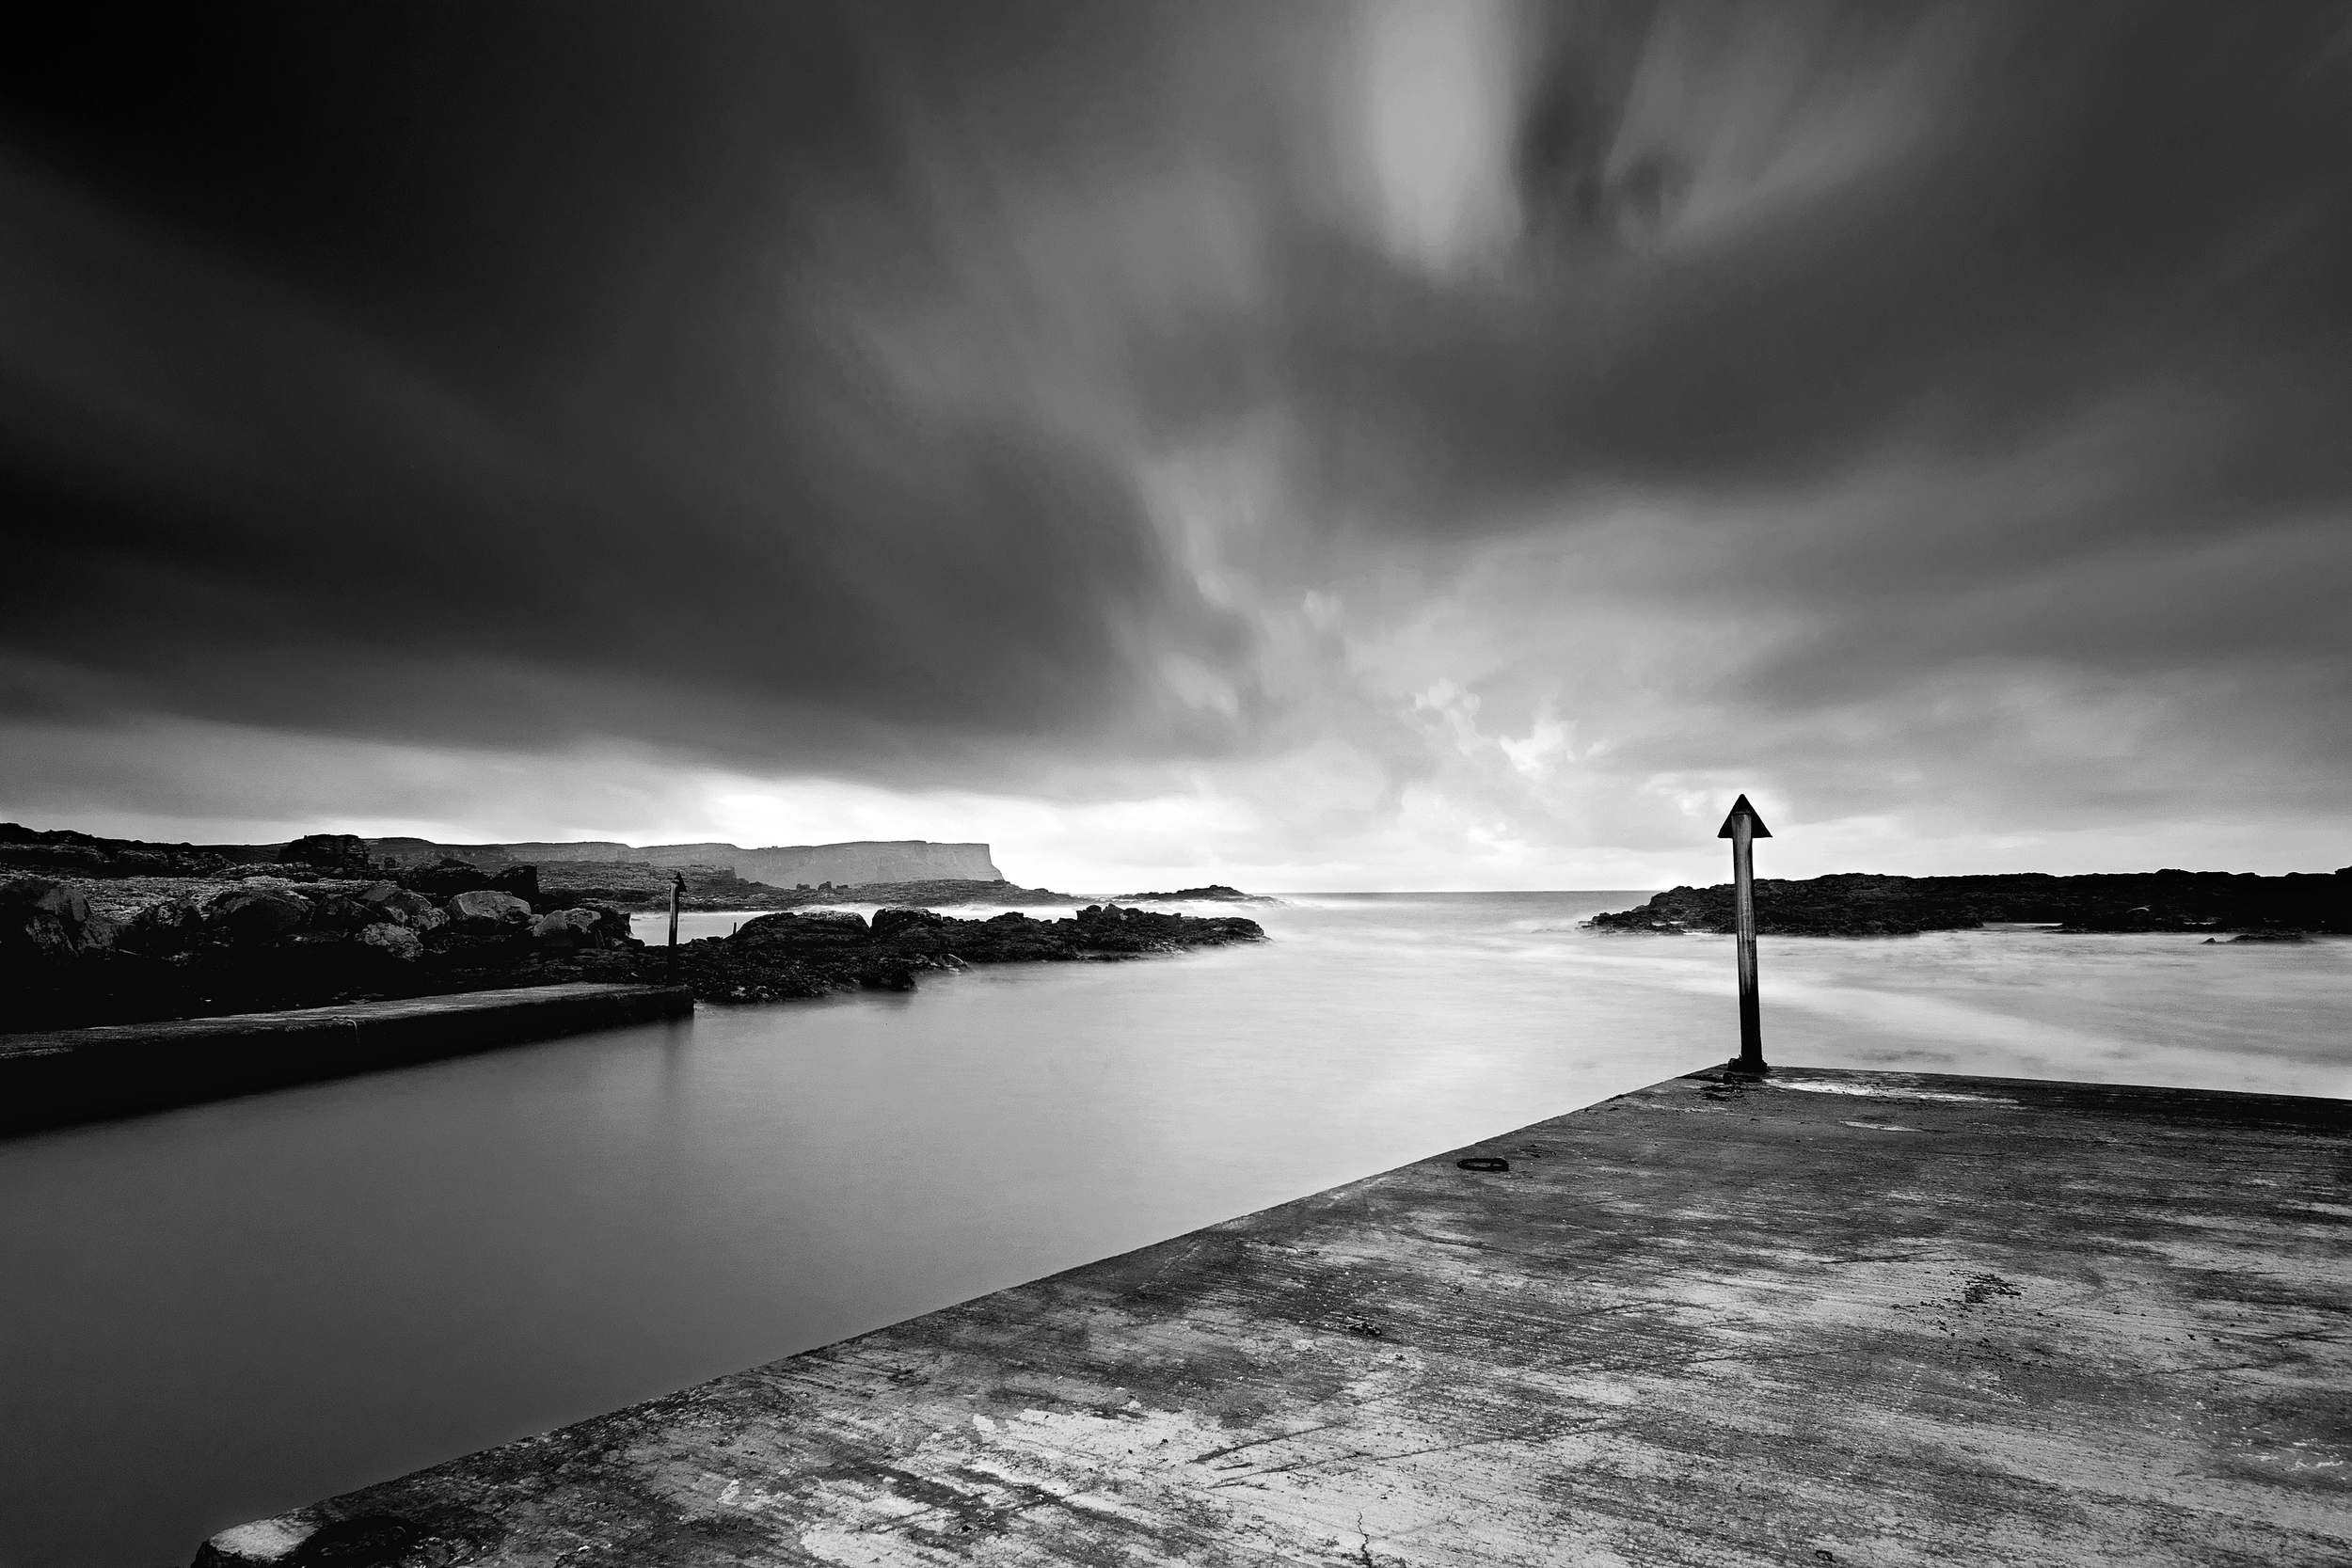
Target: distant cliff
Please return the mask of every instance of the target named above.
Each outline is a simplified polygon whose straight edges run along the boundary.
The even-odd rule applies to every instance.
[[[675,866],[730,867],[740,879],[788,889],[805,883],[892,883],[954,879],[988,881],[1004,880],[985,843],[943,844],[925,841],[860,841],[816,846],[743,848],[732,844],[709,842],[643,847],[602,841],[455,845],[396,837],[367,840],[371,853],[405,864],[450,857],[486,866],[519,863],[545,863],[576,861]]]

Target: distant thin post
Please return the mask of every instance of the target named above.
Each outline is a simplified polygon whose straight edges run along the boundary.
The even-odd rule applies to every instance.
[[[1735,1074],[1761,1077],[1769,1071],[1762,1053],[1753,877],[1752,845],[1755,838],[1772,836],[1742,793],[1718,834],[1732,841],[1736,950],[1740,1042],[1739,1056],[1726,1066]]]
[[[676,978],[676,957],[681,902],[684,886],[682,873],[674,872],[674,879],[669,899],[668,941],[665,966],[665,979],[674,984]]]

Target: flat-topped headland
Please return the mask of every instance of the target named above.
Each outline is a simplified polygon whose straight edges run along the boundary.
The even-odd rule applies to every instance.
[[[1763,934],[1867,936],[1978,928],[1999,923],[2047,924],[2076,931],[2198,931],[2262,936],[2352,932],[2352,866],[2326,874],[2255,875],[2167,869],[2151,873],[2061,876],[2036,873],[1919,878],[1851,873],[1799,880],[1758,879],[1754,885],[1757,929]],[[1597,915],[1589,923],[1597,929],[1668,934],[1733,932],[1732,886],[1679,887],[1659,894],[1641,908]]]
[[[499,844],[446,844],[416,838],[367,838],[369,852],[378,860],[403,865],[454,858],[493,869],[512,863],[532,863],[545,871],[561,863],[630,863],[665,869],[688,866],[728,868],[743,880],[786,888],[827,882],[863,884],[938,880],[1003,881],[987,844],[918,841],[855,841],[831,844],[745,848],[729,843],[703,842],[641,847],[611,841],[532,841]]]
[[[0,1034],[270,1011],[532,986],[667,982],[669,958],[631,937],[627,911],[663,906],[678,868],[629,862],[383,861],[358,837],[318,834],[278,847],[152,845],[11,828],[0,835]],[[983,963],[1116,958],[1263,939],[1255,922],[1087,905],[1069,895],[974,878],[788,888],[745,882],[724,866],[687,879],[693,907],[774,910],[732,936],[685,944],[676,977],[705,1002],[776,1000],[857,988],[911,989],[918,973]],[[991,920],[954,920],[931,906],[1071,905],[1062,920],[1009,912]],[[816,905],[882,905],[874,919]],[[607,886],[616,869],[640,879]]]

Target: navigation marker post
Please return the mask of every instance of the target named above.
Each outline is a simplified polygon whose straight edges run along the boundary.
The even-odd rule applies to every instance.
[[[1740,1040],[1740,1054],[1725,1069],[1733,1075],[1760,1078],[1769,1071],[1761,1050],[1752,858],[1752,840],[1773,836],[1742,792],[1717,834],[1732,841]]]
[[[668,940],[665,962],[665,979],[669,983],[675,984],[676,975],[676,956],[681,901],[685,887],[682,872],[674,872],[674,879],[669,896]]]

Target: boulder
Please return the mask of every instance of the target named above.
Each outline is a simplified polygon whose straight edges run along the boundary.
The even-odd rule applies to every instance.
[[[311,925],[313,928],[348,932],[355,932],[377,920],[377,911],[342,895],[329,894],[314,899]]]
[[[723,940],[732,948],[772,949],[786,953],[828,953],[865,948],[873,935],[865,919],[852,911],[828,911],[764,915],[743,923],[734,934]]]
[[[405,926],[386,923],[368,926],[362,930],[358,939],[360,942],[402,960],[414,961],[422,954],[422,943],[416,931]]]
[[[0,883],[0,952],[12,960],[54,964],[68,962],[81,952],[83,930],[90,915],[85,897],[47,879],[21,876]]]
[[[886,937],[910,929],[930,927],[943,927],[947,924],[947,917],[936,911],[924,909],[893,907],[877,910],[871,920],[871,928],[876,937]]]
[[[273,940],[306,927],[311,918],[312,907],[309,899],[281,886],[249,884],[215,895],[203,906],[203,919],[207,931],[237,942]]]
[[[115,941],[121,950],[151,957],[165,957],[187,951],[201,940],[205,929],[202,911],[193,899],[169,899],[144,908],[132,916]]]
[[[461,892],[449,899],[447,911],[450,920],[462,930],[475,932],[523,926],[532,919],[532,906],[525,900],[511,894],[486,890]]]
[[[614,947],[641,945],[632,935],[628,914],[612,905],[600,903],[581,906],[597,915],[600,945]]]
[[[601,945],[600,935],[601,919],[596,911],[582,907],[549,913],[537,919],[532,927],[532,937],[543,947],[552,950],[564,951]]]
[[[89,911],[86,897],[78,892],[47,879],[37,877],[17,877],[0,883],[0,907],[40,909],[56,916],[62,921],[77,926],[88,918]]]
[[[426,895],[392,881],[377,881],[358,895],[355,901],[370,913],[370,923],[385,922],[428,929],[444,923],[447,918]]]

